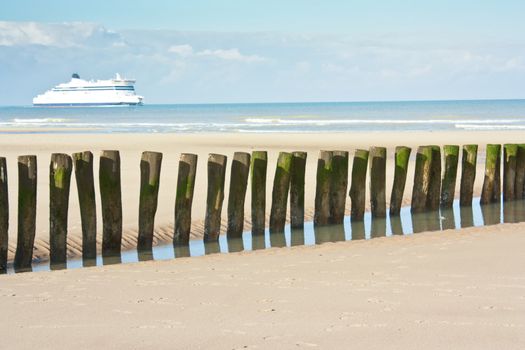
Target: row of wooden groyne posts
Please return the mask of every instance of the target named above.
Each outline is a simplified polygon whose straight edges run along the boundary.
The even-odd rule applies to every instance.
[[[65,265],[66,261],[68,207],[71,177],[74,168],[78,193],[82,228],[82,258],[88,260],[96,258],[96,231],[97,223],[93,165],[93,153],[86,151],[70,155],[57,153],[51,155],[49,179],[50,233],[50,264]],[[430,212],[452,207],[455,193],[460,147],[456,145],[434,146],[419,146],[416,157],[411,205],[411,213]],[[268,156],[266,151],[254,151],[250,153],[235,152],[232,163],[227,213],[227,238],[241,239],[243,231],[245,197],[251,173],[251,222],[253,235],[265,235],[266,184]],[[306,152],[279,152],[273,184],[269,228],[271,233],[283,232],[286,223],[288,196],[290,196],[290,221],[292,229],[304,226]],[[504,201],[523,198],[525,177],[525,144],[489,144],[486,148],[485,174],[481,196],[481,204],[500,202],[502,187]],[[317,168],[314,225],[318,226],[343,224],[348,185],[349,155],[348,151],[320,151]],[[387,150],[383,147],[372,147],[368,150],[358,149],[354,154],[349,195],[351,200],[351,221],[362,221],[364,217],[367,170],[369,176],[371,218],[383,218],[387,216],[386,197],[386,168]],[[120,256],[122,233],[122,218],[120,156],[118,151],[101,151],[99,167],[99,181],[103,227],[102,256]],[[18,156],[18,228],[14,267],[19,270],[30,269],[32,261],[36,218],[37,162],[36,155]],[[143,152],[140,164],[141,175],[139,213],[138,251],[151,251],[157,205],[162,158],[162,152]],[[179,163],[175,204],[174,246],[188,246],[190,237],[191,214],[197,162],[197,154],[181,154]],[[210,153],[207,168],[208,178],[204,241],[210,243],[217,242],[220,232],[227,156]],[[407,174],[411,148],[399,145],[395,150],[395,168],[390,200],[389,214],[391,218],[400,215]],[[0,156],[0,269],[5,271],[7,266],[8,231],[9,222],[8,185],[6,159]],[[478,149],[478,145],[462,145],[462,161],[459,205],[472,206]],[[503,182],[501,178],[502,152],[503,156]]]

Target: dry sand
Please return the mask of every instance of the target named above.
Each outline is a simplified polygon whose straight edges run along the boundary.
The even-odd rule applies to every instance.
[[[309,348],[332,349],[525,349],[525,227],[522,223],[497,226],[381,238],[365,241],[350,241],[306,247],[278,248],[260,251],[70,270],[0,276],[1,348],[34,349],[282,349]]]
[[[175,193],[179,155],[183,152],[198,154],[199,158],[194,201],[192,235],[202,236],[206,197],[206,164],[208,153],[223,153],[231,159],[235,151],[265,150],[269,151],[267,202],[269,214],[271,189],[278,152],[300,150],[308,152],[306,180],[306,207],[307,219],[312,218],[315,190],[315,176],[318,151],[322,149],[336,149],[349,151],[352,158],[355,148],[367,148],[373,145],[388,147],[387,201],[389,199],[394,167],[392,163],[395,145],[413,146],[412,163],[417,145],[428,144],[480,144],[475,192],[479,194],[483,179],[484,155],[484,143],[523,142],[523,132],[508,132],[503,133],[485,132],[399,132],[312,134],[206,134],[5,134],[0,137],[1,156],[7,156],[10,197],[10,260],[16,248],[17,156],[24,154],[36,154],[38,158],[38,196],[37,229],[34,256],[45,260],[48,256],[49,214],[48,185],[50,153],[61,152],[70,153],[91,149],[95,155],[95,178],[98,179],[98,156],[102,149],[117,149],[121,151],[122,165],[124,233],[123,249],[135,248],[136,244],[141,152],[147,150],[164,152],[162,168],[158,210],[156,218],[155,243],[172,240]],[[73,177],[70,198],[68,253],[70,257],[81,254],[81,231],[76,184]],[[407,181],[404,203],[409,204],[411,196],[413,168],[411,164]],[[250,194],[248,190],[245,209],[246,230],[250,229]],[[97,201],[99,224],[98,239],[101,240],[101,217],[98,193],[98,181],[96,181]],[[227,194],[223,210],[223,225],[225,221]],[[228,163],[226,186],[227,193],[230,163]]]

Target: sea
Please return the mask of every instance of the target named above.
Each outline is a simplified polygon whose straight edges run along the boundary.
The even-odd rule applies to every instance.
[[[453,131],[476,130],[492,131],[525,130],[525,100],[464,100],[462,101],[427,101],[283,103],[211,104],[157,104],[129,107],[94,107],[50,108],[27,106],[0,106],[0,133],[315,133],[389,131]]]

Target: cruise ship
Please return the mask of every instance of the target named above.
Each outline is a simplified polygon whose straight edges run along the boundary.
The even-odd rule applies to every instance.
[[[125,106],[136,105],[142,105],[143,97],[136,94],[134,87],[135,80],[129,79],[124,79],[117,73],[115,79],[90,81],[82,79],[77,73],[73,74],[70,82],[60,84],[48,91],[33,98],[33,105],[50,107],[59,106],[116,106],[121,105]]]

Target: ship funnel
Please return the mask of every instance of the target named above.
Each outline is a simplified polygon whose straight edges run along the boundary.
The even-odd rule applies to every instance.
[[[73,79],[80,79],[80,77],[77,73],[73,73],[72,76]]]

